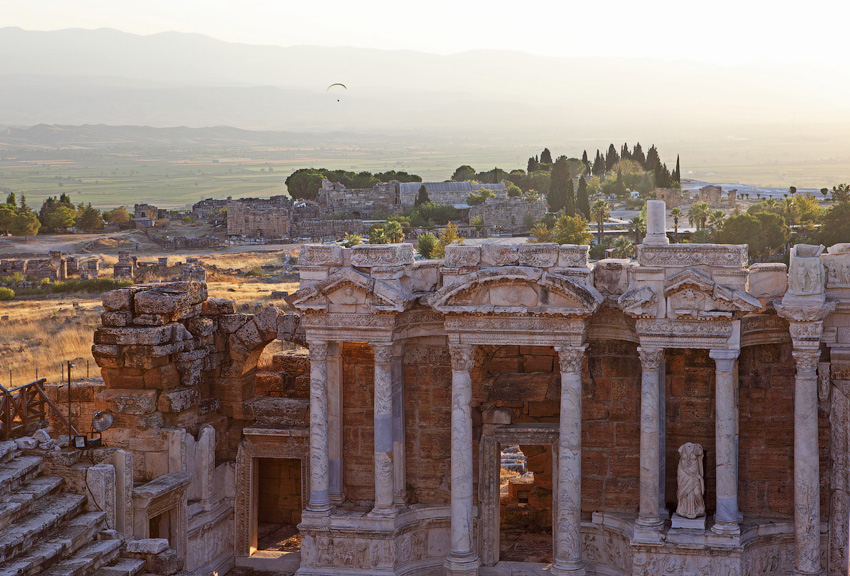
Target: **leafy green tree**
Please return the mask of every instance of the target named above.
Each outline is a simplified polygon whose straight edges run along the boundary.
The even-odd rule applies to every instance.
[[[421,176],[407,173],[408,172],[390,170],[390,171],[374,174],[375,178],[382,182],[398,181],[403,183],[410,182],[422,182]]]
[[[109,212],[109,223],[117,226],[120,228],[125,228],[129,226],[130,222],[130,216],[128,212],[124,206],[119,206],[121,207],[116,208]]]
[[[834,202],[845,203],[850,202],[850,184],[843,183],[833,187],[833,191],[832,198]]]
[[[414,207],[409,213],[409,225],[414,226],[424,226],[443,225],[458,217],[458,212],[452,205],[444,204],[436,204],[432,202],[428,202]]]
[[[433,255],[434,258],[444,258],[446,247],[452,244],[463,244],[463,239],[459,236],[457,226],[450,222],[441,232],[436,246]]]
[[[674,223],[674,243],[679,243],[678,230],[679,220],[684,218],[684,213],[677,207],[670,210],[670,215],[673,219]]]
[[[40,218],[42,225],[47,229],[54,231],[61,231],[73,227],[76,219],[76,211],[68,206],[61,204],[55,204],[52,209],[47,212],[43,218]]]
[[[422,257],[426,259],[430,259],[434,257],[434,253],[437,245],[437,238],[433,233],[428,232],[418,237],[417,242],[417,250]]]
[[[415,206],[419,206],[426,203],[431,202],[426,187],[423,183],[419,188],[417,197],[415,201]]]
[[[521,197],[523,191],[519,187],[512,183],[507,185],[507,197]]]
[[[100,211],[92,207],[90,202],[83,210],[77,219],[77,227],[85,231],[98,230],[104,228],[104,223]]]
[[[722,210],[716,209],[710,213],[707,222],[708,231],[712,234],[716,234],[721,228],[725,219],[725,215]]]
[[[483,187],[476,193],[470,193],[466,198],[467,204],[471,206],[484,204],[487,199],[496,197],[495,193],[488,189]]]
[[[601,245],[603,243],[604,225],[605,221],[610,214],[609,205],[604,199],[597,199],[594,203],[591,209],[591,217],[597,226],[597,232],[598,236],[597,240],[597,244]]]
[[[28,237],[36,235],[40,229],[41,225],[36,214],[29,210],[19,210],[12,221],[11,233],[16,236],[24,236],[27,243]]]
[[[823,219],[823,223],[820,229],[820,242],[828,247],[838,243],[845,243],[850,242],[850,202],[846,201],[839,201],[832,206],[826,213]]]
[[[555,241],[559,244],[568,244],[589,245],[593,235],[587,231],[588,221],[580,215],[568,215],[564,214],[557,218],[554,231]]]
[[[342,241],[342,246],[348,248],[358,245],[362,244],[362,238],[359,234],[345,233],[344,237]]]
[[[579,213],[586,218],[590,218],[590,208],[587,182],[583,176],[579,177],[578,189],[576,195],[576,206],[578,213]]]
[[[790,237],[790,231],[782,216],[774,213],[762,212],[755,214],[745,213],[731,216],[725,220],[717,235],[717,241],[726,244],[748,244],[750,253],[755,258],[766,258],[770,253],[783,247]]]
[[[469,181],[474,179],[476,172],[471,166],[467,165],[462,165],[456,169],[451,177],[451,181],[460,182]]]
[[[375,224],[370,228],[369,233],[369,242],[376,245],[381,244],[387,244],[388,242],[384,226],[380,224]]]
[[[12,226],[12,223],[16,215],[16,211],[9,204],[0,204],[0,230],[4,235],[8,234]]]
[[[531,241],[535,243],[551,243],[554,239],[554,235],[553,230],[544,223],[540,222],[533,226],[530,233],[531,235]]]
[[[509,173],[495,166],[493,170],[481,172],[475,175],[474,179],[481,183],[490,184],[497,184],[502,181],[508,179]]]
[[[389,221],[385,227],[385,233],[388,243],[395,244],[404,242],[404,233],[401,224],[397,221]]]
[[[285,181],[289,194],[293,199],[300,200],[316,200],[318,191],[321,187],[324,176],[321,172],[313,169],[298,169],[291,174]]]

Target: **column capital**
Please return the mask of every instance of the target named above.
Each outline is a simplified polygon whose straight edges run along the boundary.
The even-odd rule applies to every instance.
[[[452,370],[470,372],[474,366],[474,348],[472,345],[462,344],[451,344],[449,347],[451,358]]]
[[[370,342],[369,345],[373,350],[375,363],[384,363],[382,364],[390,363],[392,358],[392,342]]]
[[[581,373],[585,353],[587,346],[570,347],[566,346],[556,346],[555,349],[559,356],[560,370],[563,373]]]
[[[658,370],[664,358],[664,349],[662,348],[639,346],[637,350],[639,354],[641,364],[643,370],[654,371]]]
[[[716,366],[716,371],[725,372],[731,372],[734,368],[734,363],[738,358],[740,354],[740,349],[711,349],[709,355],[710,357],[715,360]]]
[[[327,341],[315,340],[310,340],[308,343],[309,352],[311,361],[325,361],[327,358],[329,344]]]
[[[811,371],[813,374],[817,368],[820,361],[820,350],[795,350],[791,352],[796,363],[798,371]]]

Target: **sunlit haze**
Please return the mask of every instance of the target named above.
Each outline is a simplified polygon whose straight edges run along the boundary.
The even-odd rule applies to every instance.
[[[782,62],[806,61],[841,66],[846,55],[846,23],[850,18],[850,2],[815,0],[804,3],[719,0],[712,2],[682,2],[677,0],[582,2],[544,1],[523,4],[512,1],[467,1],[433,0],[424,4],[391,0],[299,2],[262,0],[150,0],[143,2],[104,0],[11,0],[1,0],[2,25],[35,30],[108,27],[143,35],[169,31],[200,33],[231,42],[287,46],[296,45],[343,46],[412,50],[445,54],[477,49],[508,49],[561,57],[639,57],[692,60],[715,63],[742,63],[763,60]]]

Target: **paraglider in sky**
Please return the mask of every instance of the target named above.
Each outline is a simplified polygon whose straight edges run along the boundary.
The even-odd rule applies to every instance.
[[[347,90],[347,86],[341,83],[334,83],[330,85],[329,85],[325,92],[329,92],[333,87],[337,86],[341,87],[346,90]],[[337,102],[339,102],[339,99],[337,99]]]

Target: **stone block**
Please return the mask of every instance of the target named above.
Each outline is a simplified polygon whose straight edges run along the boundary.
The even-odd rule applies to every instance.
[[[299,266],[325,266],[330,267],[343,265],[343,249],[339,246],[334,246],[310,244],[306,244],[301,247],[298,257]]]
[[[102,299],[103,306],[109,311],[129,311],[133,309],[133,291],[130,287],[111,291],[104,293]]]
[[[96,344],[139,345],[156,345],[165,344],[171,341],[175,330],[171,324],[166,326],[143,328],[130,327],[114,328],[103,327],[98,329],[95,333],[94,340]]]
[[[209,318],[199,317],[190,319],[187,323],[187,329],[194,337],[203,337],[211,335],[215,330],[217,325],[215,321]]]
[[[122,389],[113,389],[109,388],[99,393],[96,398],[99,410],[108,409],[115,413],[134,415],[143,415],[151,413],[156,410],[156,403],[158,392],[154,390]]]
[[[233,314],[235,310],[233,301],[225,298],[215,297],[209,297],[206,301],[202,302],[202,307],[201,314],[205,316],[218,316],[224,314]]]
[[[749,269],[749,274],[747,290],[749,294],[757,298],[781,298],[784,294],[787,288],[788,277],[786,265],[781,263],[760,263],[752,265]]]
[[[285,341],[291,341],[295,340],[300,327],[300,320],[301,318],[299,314],[283,314],[277,317],[277,339]]]
[[[559,246],[559,252],[558,267],[575,267],[584,268],[588,266],[588,260],[589,246],[585,245],[565,245]]]
[[[131,311],[127,310],[121,311],[106,311],[101,314],[101,322],[103,326],[120,327],[130,326],[133,321],[133,316]]]
[[[449,268],[465,268],[476,267],[480,263],[481,257],[481,248],[477,246],[451,245],[446,247],[444,265]]]
[[[35,438],[28,436],[24,436],[15,440],[18,449],[23,450],[34,449],[38,447],[38,442]]]
[[[559,246],[556,244],[540,243],[542,244],[522,244],[518,246],[518,262],[520,266],[530,266],[544,268],[548,268],[557,265],[559,258]]]
[[[219,317],[219,324],[220,330],[224,333],[229,334],[234,333],[238,330],[250,320],[251,320],[252,316],[247,314],[226,314]]]
[[[265,340],[259,330],[255,321],[248,321],[235,332],[235,336],[243,343],[248,350],[252,350],[261,344]]]
[[[481,266],[486,267],[497,267],[515,265],[519,263],[518,245],[506,244],[489,244],[481,247]]]
[[[356,246],[350,249],[351,266],[364,268],[402,266],[411,264],[414,262],[412,245],[405,243],[400,244],[372,245],[362,245]],[[299,262],[304,263],[300,259]]]
[[[144,555],[151,554],[158,554],[165,551],[169,548],[169,540],[162,538],[158,538],[154,539],[150,539],[130,540],[126,546],[126,551],[131,554],[140,554]]]
[[[269,338],[274,338],[277,334],[277,319],[283,313],[278,307],[268,306],[264,310],[255,316],[255,323],[259,331]]]
[[[200,395],[197,388],[179,388],[169,390],[161,393],[158,399],[157,404],[158,409],[162,412],[170,412],[177,413],[185,411],[192,407],[198,405]]]

